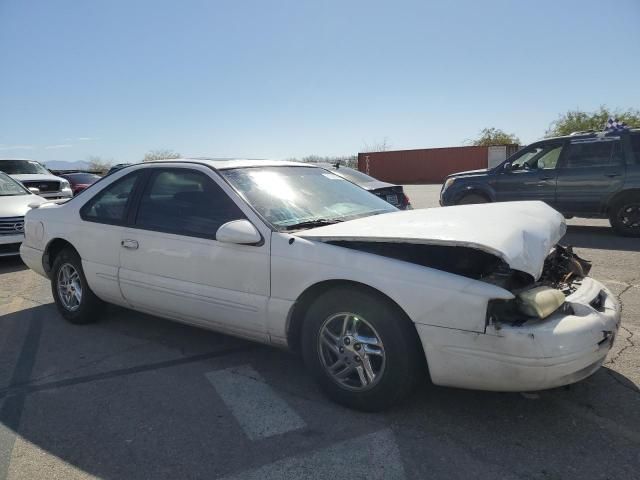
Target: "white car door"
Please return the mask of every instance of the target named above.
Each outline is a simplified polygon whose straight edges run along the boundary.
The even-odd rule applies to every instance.
[[[93,292],[103,300],[122,305],[126,305],[118,283],[118,272],[121,240],[125,229],[127,210],[131,203],[137,180],[141,179],[143,173],[138,169],[107,185],[79,209],[80,220],[76,222],[70,222],[65,225],[65,233],[72,241],[82,258],[84,273]]]
[[[239,206],[228,194],[237,196],[228,185],[216,178],[217,174],[206,166],[187,165],[183,166],[160,166],[149,169],[143,190],[135,206],[135,215],[121,242],[119,281],[123,295],[132,307],[158,315],[255,338],[266,339],[266,310],[270,289],[269,268],[270,236],[267,229],[246,205]],[[242,245],[219,242],[215,239],[217,229],[226,222],[245,218],[254,216],[249,219],[261,231],[264,241],[257,245]]]

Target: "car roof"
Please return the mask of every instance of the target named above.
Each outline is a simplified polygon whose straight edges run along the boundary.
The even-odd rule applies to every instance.
[[[205,164],[217,170],[223,170],[237,168],[264,167],[279,166],[317,167],[315,165],[302,162],[259,159],[223,159],[201,158],[180,158],[178,159],[171,159],[149,162],[147,163],[177,163],[181,162]]]
[[[604,131],[591,131],[573,132],[572,134],[554,137],[545,138],[533,143],[535,143],[553,140],[560,140],[582,138],[589,138],[604,134],[607,135],[618,135],[622,133],[640,134],[640,128],[631,128],[631,129],[620,131],[614,131],[610,132]]]
[[[27,161],[41,163],[36,160],[25,158],[0,158],[0,161]]]
[[[340,164],[337,168],[335,164],[336,163],[329,163],[321,162],[319,163],[313,163],[312,165],[318,166],[322,168],[333,170],[339,170],[344,169],[346,170],[357,171],[357,170],[342,164]],[[359,172],[362,173],[364,172]]]

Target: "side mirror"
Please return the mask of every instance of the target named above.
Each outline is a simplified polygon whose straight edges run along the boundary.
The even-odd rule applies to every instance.
[[[262,238],[259,232],[253,224],[245,219],[228,222],[219,227],[216,233],[216,240],[221,242],[245,245],[257,244],[261,242]]]
[[[28,190],[33,194],[38,195],[40,193],[40,189],[35,187],[29,187]]]
[[[512,170],[512,166],[511,162],[505,162],[507,163],[503,164],[503,168],[505,172],[510,172]]]

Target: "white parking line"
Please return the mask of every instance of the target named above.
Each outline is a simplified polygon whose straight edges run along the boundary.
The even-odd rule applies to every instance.
[[[290,457],[252,470],[246,471],[225,478],[222,480],[241,480],[298,479],[331,480],[346,478],[365,478],[369,480],[382,479],[400,480],[406,478],[400,453],[392,432],[387,429],[335,444],[327,448],[315,451],[305,455]]]
[[[205,374],[222,399],[229,408],[248,437],[252,440],[257,440],[291,431],[305,427],[305,423],[271,387],[265,383],[262,377],[249,364],[222,370],[212,371]]]

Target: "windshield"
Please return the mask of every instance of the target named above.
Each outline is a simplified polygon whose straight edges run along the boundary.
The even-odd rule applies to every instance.
[[[305,228],[383,213],[396,211],[397,209],[383,200],[338,176],[323,169],[315,167],[289,167],[260,167],[223,170],[222,174],[266,220],[279,230]]]
[[[30,193],[17,182],[5,174],[0,172],[0,196],[28,195]]]
[[[332,172],[350,181],[358,184],[372,182],[376,181],[376,179],[365,174],[361,172],[350,168],[344,167],[337,168],[339,169],[332,170]]]
[[[2,160],[0,163],[0,171],[11,175],[18,174],[45,174],[50,175],[50,172],[45,169],[42,165],[35,161],[29,160]]]

